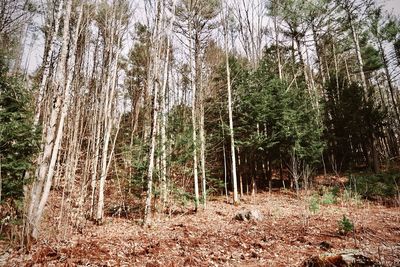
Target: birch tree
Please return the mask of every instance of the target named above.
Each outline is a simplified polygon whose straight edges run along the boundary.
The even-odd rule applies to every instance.
[[[66,1],[66,7],[64,16],[64,20],[62,40],[62,44],[57,71],[55,76],[57,80],[54,85],[53,98],[53,104],[50,108],[50,114],[46,123],[45,136],[43,150],[39,159],[37,171],[37,176],[32,186],[28,207],[25,234],[27,245],[29,246],[31,236],[35,240],[38,236],[39,224],[48,198],[54,174],[54,170],[62,135],[64,121],[60,119],[57,130],[57,121],[61,111],[66,113],[68,109],[70,88],[66,86],[67,75],[66,70],[68,47],[70,37],[69,26],[72,4],[72,0]],[[62,107],[62,101],[65,100],[63,108]],[[35,118],[35,123],[37,122],[37,118]]]
[[[156,142],[158,122],[159,103],[158,94],[160,85],[159,82],[160,77],[159,72],[160,68],[161,38],[161,32],[163,24],[163,18],[165,14],[164,0],[157,0],[154,21],[154,26],[152,33],[150,47],[150,59],[148,79],[147,83],[148,91],[153,93],[151,126],[149,146],[147,176],[147,188],[144,215],[144,224],[146,225],[150,222],[153,187],[154,157],[156,146]]]
[[[50,39],[48,48],[45,51],[43,66],[43,73],[41,79],[40,86],[39,84],[38,94],[36,102],[35,123],[35,125],[38,125],[44,103],[43,102],[44,95],[46,87],[50,73],[50,66],[52,62],[52,59],[56,43],[58,33],[60,25],[60,22],[62,14],[62,9],[64,4],[64,0],[60,0],[56,8],[54,16],[54,28],[49,29],[51,23],[48,19],[47,23],[48,23],[47,27],[49,30]]]
[[[229,63],[228,40],[228,21],[226,16],[224,16],[224,32],[225,52],[227,83],[228,100],[227,104],[228,104],[229,128],[230,141],[231,155],[231,162],[232,164],[231,169],[233,189],[233,202],[236,206],[239,202],[237,183],[236,162],[236,156],[234,138],[233,118],[232,109],[232,99],[230,69]]]
[[[105,46],[104,51],[103,73],[101,82],[102,90],[101,96],[104,102],[102,106],[103,110],[100,119],[97,123],[101,123],[103,131],[103,141],[101,153],[100,172],[100,177],[98,183],[98,190],[97,207],[95,219],[99,224],[103,221],[104,213],[104,196],[105,184],[108,172],[113,156],[115,142],[111,143],[111,137],[113,129],[119,129],[120,116],[118,112],[116,95],[119,64],[119,59],[122,48],[122,42],[130,17],[130,4],[126,1],[117,1],[109,5],[105,2],[102,3],[102,9],[100,9],[99,18],[98,22],[102,33],[103,41]]]
[[[183,0],[178,3],[177,10],[177,15],[181,21],[177,23],[179,32],[188,39],[188,50],[190,77],[191,94],[192,124],[193,131],[192,135],[193,147],[193,167],[195,202],[195,208],[197,211],[199,204],[199,191],[198,164],[200,163],[202,179],[202,193],[204,208],[206,205],[206,158],[205,160],[206,134],[204,128],[204,92],[203,83],[204,85],[203,66],[204,50],[212,32],[216,27],[215,19],[221,4],[219,0],[207,1],[193,1]],[[200,149],[200,159],[198,154]]]
[[[167,32],[165,48],[165,54],[163,70],[162,83],[162,88],[160,96],[161,100],[161,128],[160,132],[161,136],[161,168],[160,172],[161,180],[161,189],[160,187],[161,195],[161,201],[164,207],[165,206],[167,199],[168,190],[167,185],[167,139],[166,132],[168,111],[167,100],[167,88],[169,80],[169,71],[171,54],[171,49],[172,29],[175,19],[175,9],[176,1],[173,1],[171,10],[172,10]]]

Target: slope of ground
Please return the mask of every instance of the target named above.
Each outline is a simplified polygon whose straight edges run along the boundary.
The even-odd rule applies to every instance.
[[[314,214],[309,211],[310,198],[305,196],[299,200],[291,194],[275,193],[262,193],[253,198],[246,197],[238,207],[225,203],[223,197],[209,202],[206,210],[202,210],[195,214],[189,210],[185,213],[161,219],[155,218],[151,226],[144,228],[126,218],[108,217],[103,225],[87,225],[77,233],[62,240],[52,237],[49,230],[33,248],[31,254],[23,255],[11,249],[4,253],[8,259],[2,262],[7,266],[61,266],[198,266],[299,266],[306,259],[314,255],[349,250],[355,250],[386,266],[400,266],[400,208],[389,208],[368,202],[357,203],[349,202],[320,206]],[[265,216],[261,222],[233,220],[236,213],[246,209],[258,209]],[[344,236],[338,234],[338,222],[345,214],[355,225],[355,231]],[[52,228],[50,219],[44,227]]]

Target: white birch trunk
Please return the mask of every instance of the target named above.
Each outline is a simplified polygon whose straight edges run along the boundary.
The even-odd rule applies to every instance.
[[[363,68],[364,66],[359,43],[358,35],[355,28],[353,20],[351,17],[351,15],[349,15],[349,21],[351,29],[352,35],[356,53],[358,63],[359,67],[360,74],[363,87],[366,99],[368,98],[368,92],[367,83]]]
[[[157,0],[157,14],[155,19],[156,21],[155,26],[152,37],[151,50],[151,55],[152,59],[150,63],[150,71],[152,70],[151,74],[148,77],[147,86],[148,84],[148,92],[153,91],[153,103],[152,122],[150,134],[150,148],[148,156],[147,185],[147,188],[145,204],[144,216],[143,225],[150,223],[152,194],[154,165],[154,157],[156,145],[156,137],[158,114],[158,90],[159,86],[158,81],[160,45],[161,40],[160,36],[162,15],[164,6],[161,0]]]
[[[94,218],[95,206],[95,195],[97,183],[98,161],[99,163],[100,147],[101,125],[100,120],[101,122],[101,109],[100,107],[104,105],[104,99],[102,96],[100,102],[98,99],[100,94],[99,89],[96,82],[95,85],[95,90],[93,98],[94,112],[93,117],[93,121],[91,121],[91,125],[92,129],[91,130],[92,134],[91,135],[93,140],[92,141],[91,153],[94,155],[91,162],[91,183],[90,206],[90,214],[91,218]],[[98,47],[98,43],[96,43],[94,53],[92,79],[95,80],[96,72],[97,61]],[[100,37],[97,35],[97,39]]]
[[[204,102],[203,104],[204,98],[204,87],[203,89],[201,85],[200,90],[200,97],[199,101],[200,111],[200,123],[199,128],[200,142],[201,143],[200,148],[200,161],[201,165],[202,183],[202,191],[203,207],[206,208],[207,191],[206,190],[206,168],[205,164],[206,160],[205,157],[206,143],[204,127]]]
[[[227,32],[228,26],[228,22],[226,18],[225,19],[225,32],[224,36],[225,44],[226,71],[227,75],[227,79],[228,101],[228,106],[229,126],[229,130],[231,145],[231,153],[232,169],[231,174],[232,172],[233,194],[233,202],[236,206],[239,202],[238,191],[237,180],[236,165],[236,161],[234,137],[232,106],[231,83],[228,48],[228,35],[227,37],[228,31]]]
[[[198,173],[197,142],[197,134],[196,111],[196,90],[195,73],[193,61],[193,48],[192,23],[193,22],[189,21],[189,58],[190,78],[191,76],[192,97],[191,101],[192,107],[191,111],[192,119],[192,125],[193,131],[192,129],[193,152],[193,171],[194,179],[195,207],[196,212],[199,206],[199,192],[198,177]]]
[[[106,97],[103,114],[104,114],[104,137],[102,150],[101,165],[101,171],[100,176],[97,207],[96,216],[95,220],[99,223],[103,222],[104,210],[104,192],[106,179],[109,167],[109,163],[112,159],[108,152],[110,143],[111,133],[113,126],[113,121],[112,110],[115,99],[116,84],[118,68],[118,63],[120,52],[120,40],[121,42],[120,32],[117,30],[114,31],[113,27],[117,28],[121,26],[118,22],[116,26],[111,24],[111,36],[109,45],[108,50],[110,61],[110,71],[112,71],[112,75],[108,75],[105,88],[106,92],[105,93]],[[114,34],[118,37],[117,41],[115,55],[113,47],[114,45]],[[113,13],[113,20],[117,19]]]
[[[175,1],[173,1],[172,11],[172,17],[170,21],[168,32],[166,47],[166,55],[164,65],[163,77],[163,81],[161,93],[160,98],[161,96],[161,127],[160,131],[161,137],[161,190],[160,188],[161,194],[161,201],[164,208],[167,200],[167,160],[166,151],[167,139],[166,135],[167,119],[167,106],[166,102],[167,94],[168,75],[169,71],[170,51],[170,47],[172,35],[172,30],[173,24],[175,20]]]
[[[63,124],[63,116],[61,116],[57,130],[57,120],[60,114],[62,98],[64,98],[64,104],[62,107],[62,112],[67,111],[66,107],[68,106],[69,88],[65,86],[66,78],[65,68],[67,59],[69,36],[69,24],[72,4],[72,0],[69,0],[66,4],[66,9],[64,19],[63,35],[62,46],[60,55],[60,59],[56,76],[58,82],[56,90],[54,93],[54,102],[49,119],[46,135],[43,155],[38,167],[38,176],[33,185],[28,213],[29,234],[36,239],[38,235],[38,229],[44,208],[47,201],[51,186],[54,173],[54,169],[62,136]]]
[[[277,16],[274,17],[274,22],[275,40],[276,52],[278,67],[278,72],[279,78],[281,81],[283,77],[282,72],[282,66],[280,53],[279,44],[279,35],[277,23]]]
[[[41,82],[39,86],[39,90],[38,95],[36,102],[36,108],[34,120],[34,124],[35,126],[39,124],[40,114],[41,116],[41,110],[44,94],[45,89],[50,72],[50,67],[52,55],[54,51],[55,45],[57,38],[60,22],[62,13],[62,9],[64,2],[63,0],[60,0],[57,9],[55,16],[54,27],[54,31],[51,38],[49,50],[47,55],[45,55],[45,60],[43,72]]]

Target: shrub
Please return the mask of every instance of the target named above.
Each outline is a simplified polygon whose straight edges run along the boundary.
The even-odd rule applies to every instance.
[[[333,195],[332,191],[328,191],[323,194],[322,199],[321,201],[323,205],[330,205],[336,203],[336,198],[334,194]]]
[[[331,192],[335,198],[339,196],[340,190],[339,186],[336,185],[332,187],[330,191],[331,191]]]
[[[350,188],[346,188],[343,192],[342,198],[344,202],[350,203],[359,206],[362,204],[362,196],[358,193],[354,191]]]
[[[319,208],[319,199],[317,195],[313,195],[309,200],[309,210],[314,214],[318,212]]]
[[[348,234],[348,233],[353,231],[354,229],[354,225],[344,214],[342,219],[338,221],[338,227],[339,233],[343,235]]]
[[[385,172],[387,173],[371,174],[365,174],[356,176],[352,181],[353,185],[356,190],[362,197],[370,199],[375,199],[380,197],[383,198],[392,198],[397,196],[398,192],[396,185],[400,184],[400,173],[394,172]]]

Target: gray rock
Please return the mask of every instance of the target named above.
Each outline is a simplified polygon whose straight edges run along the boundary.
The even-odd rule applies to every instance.
[[[241,211],[235,215],[234,219],[241,221],[261,221],[263,220],[263,216],[261,212],[259,210],[255,209],[251,210],[247,210]]]
[[[378,267],[383,266],[375,262],[371,259],[361,254],[350,252],[343,252],[336,254],[325,254],[314,256],[305,260],[301,266],[304,267],[325,267],[329,266],[344,267],[349,267],[353,266],[362,267]]]

